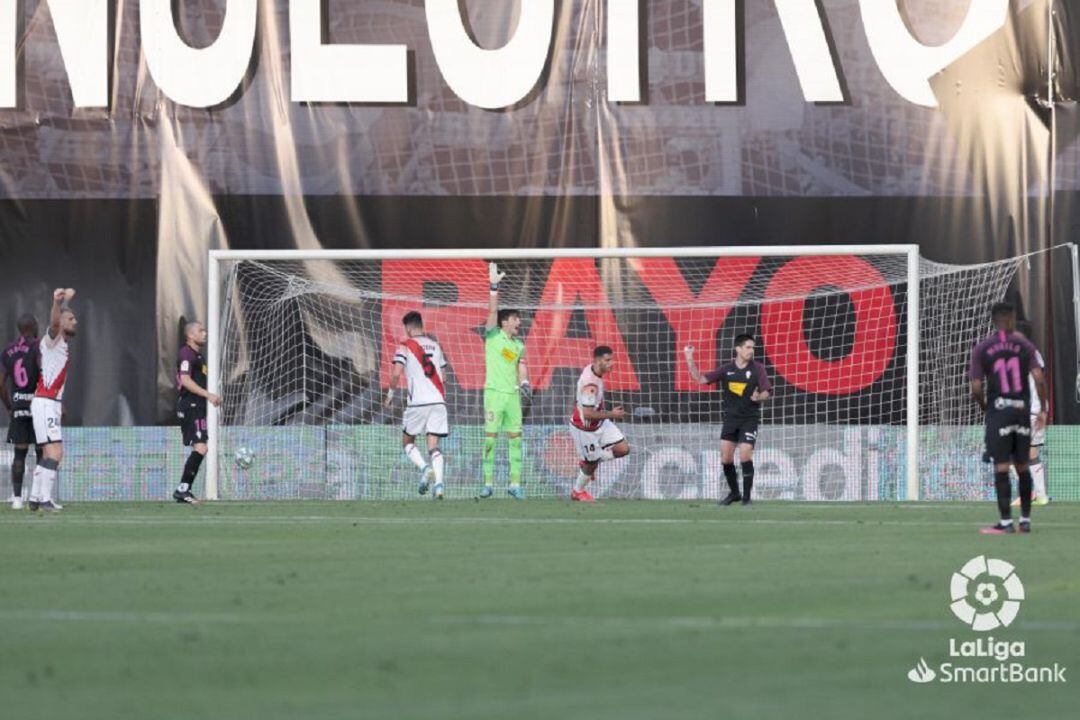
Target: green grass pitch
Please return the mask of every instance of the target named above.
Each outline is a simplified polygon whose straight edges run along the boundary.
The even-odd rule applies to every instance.
[[[878,505],[761,503],[751,508],[720,508],[710,503],[609,502],[587,507],[562,502],[503,500],[389,503],[217,503],[195,508],[161,504],[73,504],[58,516],[39,517],[0,508],[0,699],[5,718],[145,719],[200,718],[618,718],[1074,718],[1080,703],[1080,504],[1037,507],[1035,532],[1028,536],[980,537],[976,529],[994,519],[992,504]],[[947,660],[949,639],[968,640],[978,636],[950,613],[949,583],[952,573],[977,554],[1013,562],[1028,595],[1014,624],[991,635],[1026,642],[1025,665],[1066,665],[1065,685],[915,684],[906,675],[921,657],[932,667]]]

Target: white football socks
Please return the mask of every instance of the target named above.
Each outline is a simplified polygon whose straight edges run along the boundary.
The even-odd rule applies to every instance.
[[[55,486],[57,471],[38,465],[34,471],[30,499],[39,502],[47,502],[53,500],[53,493]]]
[[[405,453],[410,461],[419,469],[422,470],[426,468],[428,464],[419,449],[415,444],[409,443],[405,448]]]
[[[437,449],[431,451],[431,465],[435,473],[435,483],[438,484],[443,482],[444,472],[444,466],[445,462],[443,454]]]
[[[1045,469],[1042,461],[1030,465],[1030,471],[1033,482],[1033,497],[1040,498],[1047,496],[1045,474]]]

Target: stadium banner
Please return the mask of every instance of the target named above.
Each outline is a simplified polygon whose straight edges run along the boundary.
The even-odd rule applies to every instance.
[[[400,434],[396,426],[378,425],[274,428],[231,428],[223,437],[223,450],[230,459],[241,444],[253,453],[251,468],[241,469],[229,461],[223,475],[223,500],[307,499],[312,500],[422,499],[416,492],[417,473],[400,452]],[[799,430],[790,426],[762,427],[755,492],[760,500],[858,501],[897,500],[897,487],[903,495],[902,452],[903,430],[893,427],[817,426],[820,443],[808,452],[804,443],[791,441]],[[65,428],[65,457],[60,483],[62,500],[85,501],[163,500],[170,496],[187,455],[175,427]],[[623,426],[632,449],[628,458],[601,464],[596,484],[600,498],[714,500],[724,483],[719,458],[719,424],[662,426],[631,423]],[[993,495],[991,471],[978,459],[982,428],[931,427],[924,429],[923,497],[928,500],[989,500]],[[565,425],[526,426],[524,484],[531,497],[566,497],[576,465],[569,461],[570,438]],[[1056,500],[1080,500],[1080,488],[1072,480],[1080,475],[1080,432],[1074,426],[1050,426],[1045,454],[1050,495]],[[482,427],[456,427],[446,442],[448,499],[469,499],[479,490]],[[959,432],[970,449],[942,459],[936,443],[953,448]],[[0,497],[10,494],[10,478],[0,474]],[[11,446],[0,447],[0,466],[11,462]],[[505,454],[501,454],[495,477],[506,478]]]
[[[91,0],[81,3],[11,0],[0,5],[0,130],[0,245],[5,281],[0,292],[0,328],[11,335],[18,312],[47,310],[48,290],[60,284],[78,287],[82,324],[66,399],[69,425],[149,425],[171,419],[179,325],[206,315],[207,250],[225,248],[531,247],[918,243],[931,260],[971,264],[1042,249],[1075,235],[1080,179],[1080,119],[1066,101],[1075,95],[1080,16],[1064,3],[1047,0],[960,0],[745,2],[570,0],[519,1]],[[1056,420],[1080,422],[1075,395],[1075,337],[1064,268],[1040,259],[1009,290],[1035,322],[1035,339],[1052,361]],[[1052,89],[1045,61],[1053,48],[1057,75]]]

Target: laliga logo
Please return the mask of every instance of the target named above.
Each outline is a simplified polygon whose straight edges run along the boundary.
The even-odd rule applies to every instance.
[[[950,587],[953,613],[974,630],[982,632],[1010,626],[1019,611],[1020,603],[1025,597],[1023,585],[1011,564],[999,559],[988,559],[981,555],[970,560],[957,572],[952,575]]]

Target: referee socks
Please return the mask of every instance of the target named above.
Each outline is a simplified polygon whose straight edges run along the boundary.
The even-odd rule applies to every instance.
[[[743,502],[750,501],[754,478],[754,464],[752,460],[741,463],[741,467],[743,483],[743,489],[742,494]]]

